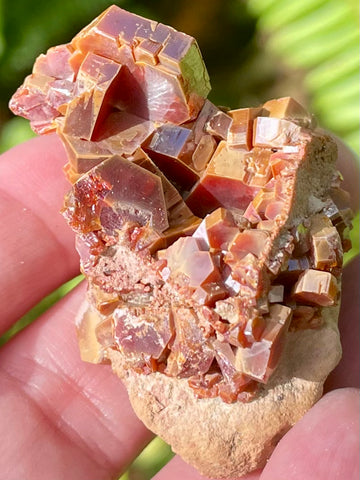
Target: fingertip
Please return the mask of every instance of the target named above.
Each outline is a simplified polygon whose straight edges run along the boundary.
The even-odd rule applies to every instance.
[[[359,390],[352,388],[346,388],[330,392],[321,399],[283,438],[279,443],[263,472],[261,480],[328,480],[354,480],[359,478],[359,455],[358,451],[359,421],[358,413],[359,407]]]
[[[359,387],[360,354],[359,350],[360,342],[360,331],[359,319],[360,305],[358,291],[359,287],[360,265],[360,257],[358,256],[351,261],[344,269],[342,283],[342,293],[341,306],[339,318],[339,328],[343,352],[341,360],[339,364],[330,375],[325,384],[325,392],[336,388],[351,387]]]
[[[350,199],[351,207],[355,213],[359,208],[359,159],[353,150],[352,150],[338,137],[334,136],[338,149],[338,160],[337,167],[341,173],[343,177],[343,181],[342,188],[350,193]]]

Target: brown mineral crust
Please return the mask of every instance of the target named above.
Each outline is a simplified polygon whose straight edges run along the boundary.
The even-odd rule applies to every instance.
[[[68,44],[51,49],[37,60],[33,71],[9,103],[13,111],[30,119],[34,131],[42,134],[57,129],[70,159],[64,170],[73,187],[66,197],[63,214],[75,232],[81,267],[88,280],[88,302],[77,322],[82,358],[97,363],[111,361],[115,372],[124,379],[136,411],[147,425],[170,442],[174,449],[206,475],[229,478],[261,467],[281,436],[320,397],[323,380],[339,359],[340,351],[336,327],[341,278],[342,255],[349,247],[347,233],[352,225],[347,193],[340,189],[341,175],[335,171],[336,144],[329,136],[315,130],[313,117],[291,97],[271,100],[259,107],[224,111],[205,98],[210,88],[207,73],[194,38],[112,6],[86,27]],[[191,420],[199,426],[190,436]]]
[[[290,331],[294,331],[302,329],[313,328],[318,328],[322,325],[323,321],[320,309],[313,306],[299,305],[293,310],[293,314],[290,327],[289,328]]]
[[[270,162],[280,158],[287,161],[286,167],[282,169],[274,176],[275,184],[272,189],[275,197],[281,198],[283,204],[279,213],[275,218],[275,227],[272,231],[263,253],[268,268],[274,274],[279,273],[281,267],[290,257],[293,247],[293,238],[288,232],[301,223],[301,219],[309,217],[317,212],[322,205],[321,200],[326,196],[329,182],[335,170],[336,146],[334,142],[327,137],[315,134],[306,134],[303,144],[298,146],[299,153],[274,153]],[[277,187],[281,184],[281,189]]]
[[[121,235],[115,246],[106,247],[91,267],[86,272],[90,282],[102,288],[105,292],[110,293],[116,292],[120,295],[123,293],[136,292],[138,289],[143,290],[147,285],[151,285],[154,290],[159,286],[163,284],[163,280],[158,270],[163,266],[163,262],[155,261],[146,249],[138,252],[130,250],[128,241]]]

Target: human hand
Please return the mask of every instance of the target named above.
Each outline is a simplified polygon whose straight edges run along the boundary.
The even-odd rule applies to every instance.
[[[74,319],[84,296],[85,285],[80,285],[0,350],[0,409],[2,416],[0,431],[0,480],[101,480],[117,478],[153,436],[132,412],[124,387],[108,366],[87,364],[80,360],[74,325]],[[0,323],[0,334],[7,330],[14,322],[46,295],[78,273],[78,257],[74,248],[74,236],[59,214],[64,193],[68,188],[60,170],[67,159],[57,137],[50,135],[34,139],[5,153],[0,160],[1,264],[0,289],[3,301]],[[341,479],[352,480],[358,477],[358,391],[345,387],[356,386],[358,379],[358,338],[357,327],[359,270],[354,262],[344,272],[344,295],[340,326],[343,331],[344,358],[327,382],[328,389],[336,390],[326,394],[280,442],[263,472],[255,472],[242,478],[246,480],[324,480]],[[205,480],[193,469],[176,456],[155,478],[159,480]],[[345,180],[357,178],[357,172],[345,173]],[[348,182],[348,189],[357,184]]]

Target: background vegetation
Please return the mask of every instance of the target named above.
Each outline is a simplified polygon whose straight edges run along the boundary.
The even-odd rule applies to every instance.
[[[355,0],[175,0],[125,0],[119,1],[97,0],[39,0],[32,2],[25,0],[0,0],[0,152],[33,136],[26,121],[12,116],[7,107],[9,98],[30,71],[36,56],[54,45],[68,42],[73,35],[103,10],[113,3],[138,14],[166,23],[197,38],[214,87],[209,97],[214,103],[233,107],[256,105],[272,97],[291,95],[315,113],[321,125],[337,134],[358,154],[359,149],[359,3]],[[147,448],[121,480],[144,480],[150,478],[171,456],[170,449],[157,438]],[[78,277],[49,296],[0,340],[0,345],[35,318],[78,282]],[[359,217],[357,216],[352,236],[354,245],[352,255],[359,253]]]

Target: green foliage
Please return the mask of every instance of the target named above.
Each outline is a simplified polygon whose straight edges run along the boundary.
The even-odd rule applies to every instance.
[[[3,53],[0,59],[0,86],[3,97],[9,97],[13,88],[21,83],[24,75],[30,72],[35,57],[57,43],[63,43],[65,38],[71,38],[74,32],[80,28],[113,2],[106,0],[98,0],[94,2],[87,2],[80,0],[55,0],[51,2],[44,0],[38,0],[32,3],[25,0],[3,0],[3,38],[4,46]]]
[[[4,50],[4,46],[3,27],[3,0],[0,0],[0,59],[2,55]]]
[[[169,446],[162,440],[158,437],[155,437],[135,460],[127,472],[121,476],[119,480],[143,480],[152,478],[174,455]]]
[[[0,132],[0,153],[4,152],[16,145],[25,141],[31,138],[35,135],[31,129],[28,121],[23,118],[19,117],[14,117],[7,121]]]
[[[360,249],[360,220],[359,213],[358,211],[353,220],[353,228],[350,232],[350,238],[352,245],[352,249],[348,252],[344,254],[344,263],[345,265],[358,255],[359,255]]]
[[[353,0],[304,0],[292,2],[285,0],[248,0],[249,9],[259,17],[258,24],[259,33],[266,36],[266,51],[277,56],[293,69],[301,69],[305,72],[304,85],[310,96],[312,110],[316,113],[321,125],[333,131],[346,141],[350,147],[359,153],[359,29],[358,22],[359,4]]]

